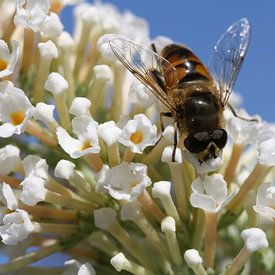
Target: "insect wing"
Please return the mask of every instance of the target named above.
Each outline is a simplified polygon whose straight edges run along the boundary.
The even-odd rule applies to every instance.
[[[231,25],[227,30],[220,38],[214,48],[214,51],[210,59],[209,68],[213,75],[218,86],[220,95],[221,103],[225,106],[228,101],[237,77],[241,67],[243,61],[248,48],[250,37],[250,24],[246,18],[243,18]]]
[[[132,41],[127,39],[120,36],[114,36],[110,41],[110,46],[116,56],[125,67],[137,78],[150,89],[155,96],[172,111],[174,108],[174,104],[171,98],[168,97],[166,93],[166,89],[173,88],[178,82],[178,78],[177,71],[168,61],[152,51],[144,48],[140,45]]]

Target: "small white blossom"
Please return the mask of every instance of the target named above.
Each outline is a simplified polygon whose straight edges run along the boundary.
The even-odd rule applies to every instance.
[[[111,258],[110,262],[112,266],[116,269],[116,271],[120,272],[125,269],[125,267],[131,266],[131,262],[127,259],[123,253],[119,253],[117,254]]]
[[[0,235],[4,244],[11,245],[16,245],[20,242],[27,238],[29,234],[35,231],[35,227],[31,221],[27,212],[23,210],[19,209],[16,209],[14,213],[7,214],[4,216],[3,221],[4,225],[0,226]]]
[[[14,18],[14,22],[16,26],[20,26],[31,29],[35,32],[36,32],[40,31],[43,25],[48,13],[50,8],[50,4],[49,0],[17,0],[16,13]]]
[[[115,38],[117,36],[115,36],[111,34],[104,34],[98,39],[97,44],[97,49],[104,58],[109,61],[117,61],[117,59],[112,50],[110,46],[109,42]]]
[[[21,162],[20,156],[20,152],[19,148],[13,145],[7,145],[4,147],[0,148],[0,174],[7,175],[15,169]]]
[[[163,220],[162,218],[161,225],[161,231],[165,233],[174,232],[176,232],[176,222],[174,218],[170,216],[166,216]]]
[[[28,98],[22,90],[18,88],[14,87],[12,83],[8,81],[4,81],[0,83],[0,122],[2,122],[2,125],[0,125],[0,137],[8,138],[14,134],[21,134],[25,129],[26,125],[28,121],[32,116],[34,112],[34,108],[31,104]]]
[[[41,102],[36,105],[34,113],[34,119],[41,121],[47,124],[48,125],[53,124],[57,126],[57,123],[54,117],[54,115],[55,105],[49,105],[42,102]]]
[[[45,159],[43,159],[35,155],[29,155],[23,160],[23,164],[25,172],[25,177],[34,176],[39,177],[43,179],[47,179],[48,177],[48,166]]]
[[[70,50],[74,47],[75,43],[75,42],[70,33],[64,31],[64,33],[63,31],[59,37],[58,36],[57,43],[58,47],[60,47],[62,49],[66,49]]]
[[[18,44],[16,41],[12,41],[12,52],[10,52],[10,51],[7,44],[4,40],[0,40],[0,78],[2,78],[10,75],[13,73],[19,57],[20,49]]]
[[[97,133],[97,126],[95,121],[89,116],[78,116],[80,117],[75,117],[72,121],[73,132],[76,134],[77,138],[73,138],[69,135],[67,131],[61,127],[58,127],[56,132],[59,144],[63,149],[68,154],[73,158],[78,158],[87,154],[94,153],[98,153],[100,150]]]
[[[97,228],[108,231],[109,230],[110,230],[113,225],[117,223],[116,212],[111,208],[106,207],[98,209],[97,209],[93,211],[95,225]]]
[[[144,164],[136,163],[129,163],[123,162],[117,166],[111,168],[109,172],[105,176],[105,181],[104,185],[108,190],[110,195],[114,198],[119,200],[123,200],[132,201],[136,200],[138,196],[142,194],[146,187],[150,185],[151,181],[147,174],[147,168]]]
[[[203,180],[200,178],[195,179],[192,184],[192,189],[193,193],[191,194],[190,201],[193,207],[200,208],[208,212],[217,212],[231,199],[232,195],[228,196],[227,184],[224,180],[222,175],[218,174],[215,174],[210,176],[206,176]]]
[[[135,79],[132,83],[129,89],[129,95],[128,93],[129,99],[130,101],[144,108],[149,108],[152,104],[156,102],[156,98],[148,88],[138,80]]]
[[[111,68],[107,65],[97,65],[93,67],[94,75],[94,76],[96,80],[107,81],[108,81],[112,80],[113,75],[112,74]]]
[[[50,40],[46,41],[48,42],[42,42],[38,43],[38,46],[39,52],[42,58],[47,59],[49,60],[54,59],[58,57],[58,50],[55,44]]]
[[[56,95],[66,92],[64,91],[68,89],[68,83],[62,75],[58,73],[54,72],[50,73],[47,80],[45,84],[45,89],[50,92],[54,95]]]
[[[234,143],[241,144],[251,144],[255,142],[257,137],[257,134],[261,127],[261,123],[254,121],[249,121],[242,119],[239,118],[232,115],[226,122],[226,127],[228,131],[229,136],[230,136]],[[253,119],[243,110],[238,112],[238,115],[249,119]]]
[[[43,38],[48,39],[55,39],[59,36],[60,36],[62,32],[64,27],[60,20],[59,16],[55,13],[51,12],[45,19],[41,29],[40,32]]]
[[[270,166],[274,166],[275,164],[275,137],[268,139],[258,144],[257,149],[257,158],[259,163],[263,165]]]
[[[151,122],[144,114],[134,115],[134,119],[130,120],[124,127],[122,130],[122,133],[119,142],[125,145],[125,146],[129,146],[134,153],[142,153],[143,151],[146,147],[154,145],[157,141],[157,128],[154,124],[153,126]]]
[[[38,202],[43,201],[44,201],[46,196],[47,190],[45,187],[46,180],[36,176],[31,175],[26,178],[22,181],[20,185],[24,188],[23,189],[20,195],[20,200],[25,204],[29,206],[35,206]]]
[[[268,243],[265,232],[262,230],[258,228],[251,228],[244,230],[241,232],[241,236],[245,243],[245,246],[247,250],[251,253],[252,253],[262,248],[264,248],[268,247]]]
[[[142,211],[140,205],[138,201],[133,201],[135,202],[130,202],[122,206],[121,211],[121,219],[124,221],[128,220],[133,221],[137,220],[142,215]]]
[[[54,175],[57,177],[69,180],[74,174],[75,164],[72,162],[65,160],[60,160],[57,164],[54,171]]]
[[[108,121],[98,126],[98,133],[99,135],[104,141],[108,146],[110,146],[118,141],[121,135],[122,131],[119,127],[116,126],[114,121]]]
[[[188,249],[190,250],[186,250],[184,254],[184,258],[186,262],[190,268],[194,267],[194,266],[202,264],[203,261],[202,260],[201,256],[200,256],[198,251],[195,249]]]
[[[64,263],[65,269],[65,271],[61,274],[64,275],[95,275],[96,273],[93,267],[90,263],[85,263],[83,264],[78,261],[79,260],[72,259],[70,260],[69,260]]]
[[[270,183],[265,183],[261,184],[258,190],[256,200],[256,205],[252,208],[259,214],[267,217],[271,219],[270,220],[274,222],[275,218],[275,186],[274,186]]]
[[[70,113],[76,116],[86,115],[90,115],[90,114],[89,110],[91,105],[91,101],[88,99],[84,97],[76,97],[72,102],[71,106],[69,110]]]
[[[107,179],[109,176],[110,170],[109,166],[105,165],[103,165],[101,170],[99,172],[95,173],[94,178],[96,182],[96,189],[95,189],[97,193],[103,192],[104,193],[108,193],[107,183]]]
[[[6,209],[13,210],[14,210],[19,207],[18,206],[17,200],[14,193],[12,188],[7,184],[5,182],[1,183],[0,184],[0,202],[1,202],[8,208]]]
[[[187,161],[190,162],[196,170],[198,174],[202,174],[215,171],[218,169],[219,169],[223,162],[222,159],[222,153],[219,154],[216,158],[212,158],[206,161],[204,161],[201,163],[200,163],[196,154],[192,153],[191,154],[188,150],[184,150],[183,154]]]

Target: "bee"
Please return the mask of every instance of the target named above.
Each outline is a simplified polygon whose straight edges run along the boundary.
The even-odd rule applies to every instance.
[[[227,140],[227,133],[225,127],[223,112],[226,106],[230,108],[235,116],[238,116],[228,101],[249,45],[250,35],[250,24],[246,18],[242,18],[230,26],[220,38],[214,48],[209,64],[209,70],[195,54],[190,49],[183,45],[179,44],[170,44],[164,47],[158,55],[157,51],[153,43],[152,50],[146,49],[140,45],[128,39],[118,36],[114,36],[109,42],[112,50],[121,63],[137,78],[168,108],[169,112],[160,112],[162,128],[163,128],[162,116],[173,117],[175,128],[173,158],[174,161],[176,147],[178,143],[177,136],[177,128],[184,139],[184,147],[190,152],[195,154],[200,164],[219,156],[226,144]]]

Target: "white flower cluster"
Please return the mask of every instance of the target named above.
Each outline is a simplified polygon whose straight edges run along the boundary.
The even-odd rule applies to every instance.
[[[0,254],[7,254],[10,260],[0,264],[0,273],[9,274],[19,270],[23,272],[37,272],[32,263],[57,252],[65,251],[72,258],[57,269],[60,274],[110,274],[124,270],[133,274],[189,274],[193,273],[206,275],[208,271],[227,274],[237,274],[249,260],[248,270],[256,272],[264,267],[267,273],[275,269],[275,252],[268,248],[268,243],[274,242],[275,198],[274,174],[275,156],[275,128],[257,117],[258,122],[243,120],[232,115],[227,109],[224,113],[229,140],[223,151],[216,157],[200,163],[196,155],[183,148],[182,139],[175,131],[172,120],[167,119],[163,132],[158,114],[164,108],[144,85],[130,77],[111,49],[110,40],[114,34],[125,36],[146,47],[153,42],[158,51],[172,41],[167,37],[158,37],[151,41],[147,21],[128,12],[121,13],[114,6],[97,1],[93,4],[75,0],[2,0],[0,4],[0,236],[4,245],[11,245],[15,249],[0,249]],[[73,34],[64,32],[60,16],[65,5],[74,5],[75,30]],[[273,261],[264,264],[260,258],[250,262],[250,255],[260,249],[263,257],[271,254]],[[237,110],[244,117],[249,117],[245,110]],[[179,146],[174,148],[175,138],[179,139]],[[34,252],[28,253],[34,247],[38,247]],[[49,268],[41,266],[43,272]]]

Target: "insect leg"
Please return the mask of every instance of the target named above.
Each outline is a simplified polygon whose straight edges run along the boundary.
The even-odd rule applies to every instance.
[[[176,150],[178,142],[177,137],[177,123],[175,120],[174,125],[174,145],[172,155],[172,162],[175,162],[175,158]]]
[[[166,117],[173,117],[172,112],[160,112],[160,120],[162,133],[164,130],[164,126],[163,119],[164,115]]]
[[[238,115],[232,105],[228,102],[227,105],[231,111],[234,116],[238,118],[246,121],[250,121],[259,122],[258,119],[254,118],[250,119],[251,118],[246,118]]]
[[[152,50],[156,53],[157,53],[156,47],[154,43],[152,43],[151,46]]]

